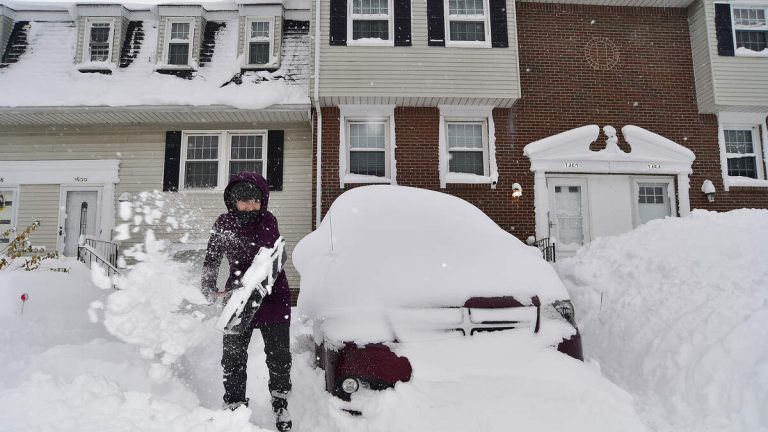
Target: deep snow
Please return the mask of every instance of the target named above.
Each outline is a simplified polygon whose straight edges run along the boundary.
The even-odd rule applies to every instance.
[[[660,431],[768,431],[768,275],[768,210],[738,210],[723,214],[697,210],[687,217],[652,221],[619,237],[597,239],[557,267],[573,298],[586,355],[600,362],[604,375],[635,395],[638,407],[653,429]]]

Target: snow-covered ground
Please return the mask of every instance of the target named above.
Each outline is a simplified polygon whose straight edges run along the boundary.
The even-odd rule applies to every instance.
[[[559,263],[557,267],[573,299],[587,357],[599,361],[604,375],[634,395],[638,410],[653,430],[665,431],[768,431],[768,241],[768,210],[738,210],[727,213],[695,211],[688,217],[653,221],[621,236],[596,240],[573,258]]]
[[[768,245],[768,211],[742,211],[720,214],[697,212],[687,218],[653,222],[624,236],[596,241],[574,258],[558,265],[575,302],[589,362],[584,364],[534,344],[513,343],[500,332],[483,337],[411,345],[406,353],[414,364],[413,379],[385,392],[357,394],[352,402],[366,414],[356,418],[341,410],[344,405],[324,392],[324,375],[312,367],[314,353],[309,330],[294,324],[291,408],[295,431],[478,431],[562,431],[704,431],[755,432],[768,430],[768,347],[765,343],[768,330]],[[164,260],[162,249],[150,247],[117,293],[97,287],[86,267],[74,261],[62,261],[72,272],[1,272],[0,282],[0,431],[251,431],[274,430],[266,388],[268,379],[261,340],[256,335],[250,349],[248,393],[252,407],[232,412],[219,410],[222,393],[220,359],[221,337],[211,322],[194,313],[197,292],[187,289],[196,269]],[[600,376],[595,364],[602,366],[602,373],[629,393]],[[30,295],[21,315],[21,293]]]

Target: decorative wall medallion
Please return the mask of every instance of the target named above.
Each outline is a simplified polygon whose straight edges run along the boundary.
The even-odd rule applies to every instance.
[[[590,40],[585,47],[585,57],[594,70],[609,70],[614,68],[619,63],[620,57],[619,50],[615,43],[608,38],[597,37]]]

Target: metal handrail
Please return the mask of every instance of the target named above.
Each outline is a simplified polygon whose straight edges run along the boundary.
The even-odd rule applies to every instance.
[[[116,275],[121,275],[120,270],[116,267],[118,254],[118,244],[90,237],[83,237],[78,245],[77,256],[78,260],[87,264],[89,268],[95,263],[105,270],[106,274],[110,279]]]
[[[548,262],[556,262],[556,250],[555,243],[550,241],[550,238],[545,238],[535,241],[530,245],[535,246],[541,250],[543,258]]]

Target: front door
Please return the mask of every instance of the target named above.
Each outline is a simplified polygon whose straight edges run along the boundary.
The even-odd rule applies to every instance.
[[[550,236],[557,244],[558,250],[572,251],[579,248],[590,240],[589,229],[589,221],[587,201],[587,181],[582,178],[553,178],[548,180],[548,184],[550,207],[549,221],[550,227]]]
[[[100,223],[98,203],[99,201],[99,192],[94,190],[67,190],[65,194],[66,203],[63,224],[59,230],[59,234],[63,243],[63,254],[66,256],[77,256],[78,241],[82,235],[89,236],[100,236]]]

